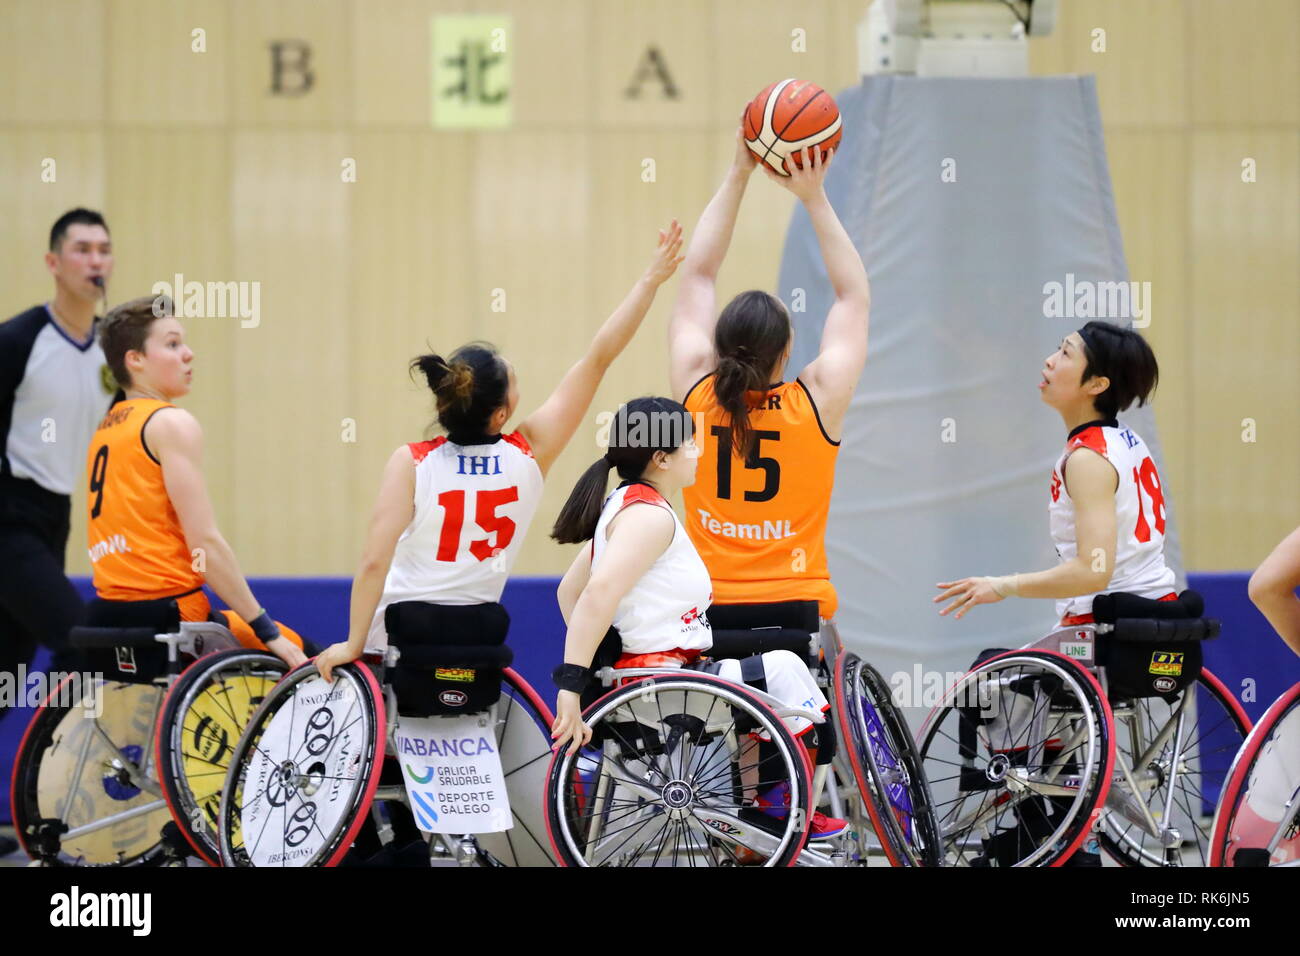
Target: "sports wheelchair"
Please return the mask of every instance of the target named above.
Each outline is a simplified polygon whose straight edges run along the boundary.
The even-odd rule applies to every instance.
[[[1277,866],[1300,867],[1300,682],[1281,694],[1254,727],[1233,762],[1214,817],[1210,865],[1242,867]]]
[[[574,754],[567,746],[552,759],[547,790],[547,826],[559,860],[568,866],[769,866],[866,864],[874,836],[892,865],[936,865],[939,861],[939,833],[915,743],[881,676],[856,655],[844,650],[833,627],[819,623],[816,602],[783,602],[779,604],[714,606],[707,612],[713,629],[712,659],[742,659],[743,685],[692,669],[613,668],[622,648],[612,628],[592,663],[595,682],[584,697],[584,721],[593,729],[591,742]],[[791,651],[807,663],[831,704],[830,720],[817,728],[818,767],[786,727],[782,717],[802,717],[820,724],[824,715],[786,706],[751,682],[744,660],[773,649]],[[822,807],[832,816],[848,818],[851,829],[836,839],[808,845],[810,812]],[[789,794],[786,811],[759,808],[755,797],[775,787]]]
[[[392,850],[392,860],[407,860],[414,846],[423,865],[503,866],[554,865],[542,824],[542,789],[554,715],[527,682],[509,667],[514,655],[504,643],[510,620],[501,604],[451,606],[399,601],[384,610],[389,649],[335,669],[331,683],[323,681],[312,664],[292,671],[265,699],[235,747],[221,797],[218,833],[222,865],[240,867],[374,865]],[[472,726],[471,736],[500,758],[501,780],[484,780],[484,788],[503,787],[509,803],[509,824],[494,833],[438,832],[454,807],[409,786],[408,781],[424,784],[444,769],[431,766],[432,752],[398,752],[403,727],[444,723],[447,728]]]
[[[115,602],[96,599],[88,607],[89,626],[72,628],[69,642],[84,653],[87,680],[72,674],[50,693],[32,719],[19,746],[12,781],[11,804],[17,838],[36,865],[184,865],[187,857],[195,856],[212,865],[217,860],[216,821],[221,786],[232,748],[250,714],[287,668],[274,654],[242,647],[225,626],[215,622],[182,622],[175,599],[139,602]]]
[[[1184,591],[1176,601],[1155,601],[1120,592],[1097,596],[1093,606],[1094,623],[1061,627],[1026,649],[986,652],[929,715],[918,736],[926,776],[936,800],[946,864],[980,866],[1075,866],[1089,858],[1072,859],[1091,833],[1113,859],[1125,866],[1179,866],[1192,854],[1205,866],[1210,850],[1208,818],[1227,777],[1228,763],[1251,728],[1239,703],[1203,664],[1201,642],[1218,636],[1221,622],[1202,618],[1203,600],[1193,591]]]

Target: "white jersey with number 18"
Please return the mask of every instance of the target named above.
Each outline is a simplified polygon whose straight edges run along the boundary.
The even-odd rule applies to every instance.
[[[1123,591],[1158,600],[1173,591],[1175,574],[1165,563],[1163,550],[1166,518],[1162,485],[1152,456],[1142,439],[1128,427],[1114,420],[1104,423],[1090,423],[1073,431],[1068,438],[1066,448],[1053,469],[1049,510],[1051,534],[1060,560],[1069,561],[1077,555],[1075,509],[1064,480],[1065,461],[1077,448],[1088,448],[1103,456],[1117,470],[1118,483],[1115,495],[1117,535],[1114,571],[1105,592]],[[1090,614],[1095,593],[1056,601],[1056,611],[1060,617]]]
[[[529,445],[518,432],[500,435],[494,443],[461,446],[442,438],[408,445],[416,466],[415,515],[397,543],[381,600],[367,638],[367,650],[381,650],[388,644],[383,615],[389,604],[408,600],[453,605],[498,602],[541,499],[543,478]]]

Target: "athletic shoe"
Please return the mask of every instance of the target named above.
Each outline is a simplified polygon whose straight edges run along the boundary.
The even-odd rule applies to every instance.
[[[756,797],[755,806],[765,814],[778,819],[784,819],[788,813],[790,802],[789,785],[783,782],[774,786],[764,793]],[[817,810],[813,812],[809,830],[809,841],[830,839],[843,833],[848,826],[848,820],[828,817]]]

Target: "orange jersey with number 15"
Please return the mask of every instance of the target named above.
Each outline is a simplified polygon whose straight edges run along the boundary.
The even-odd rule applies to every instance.
[[[101,422],[88,448],[88,542],[95,590],[102,599],[121,601],[147,600],[181,594],[201,587],[205,577],[193,569],[193,559],[164,483],[161,465],[144,442],[143,425],[160,409],[172,407],[169,403],[148,399],[131,399],[114,404]]]
[[[745,604],[816,599],[821,617],[830,619],[838,604],[826,561],[824,538],[839,443],[828,438],[812,398],[802,381],[778,384],[763,392],[750,393],[750,423],[756,438],[755,451],[747,462],[731,448],[730,417],[717,402],[712,374],[699,381],[688,393],[684,405],[697,421],[696,442],[701,451],[695,484],[683,490],[687,531],[708,568],[713,581],[715,604]]]

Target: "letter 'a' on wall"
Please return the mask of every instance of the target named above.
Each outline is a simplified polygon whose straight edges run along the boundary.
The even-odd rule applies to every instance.
[[[449,15],[432,17],[430,21],[431,124],[438,129],[474,129],[507,128],[512,125],[511,69],[513,42],[511,17],[496,15]]]

